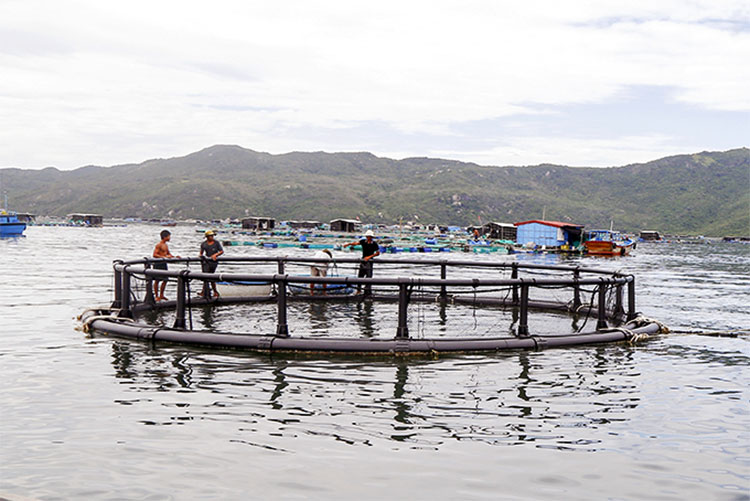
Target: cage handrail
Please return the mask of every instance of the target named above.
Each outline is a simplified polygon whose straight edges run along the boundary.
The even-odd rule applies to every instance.
[[[578,266],[552,265],[533,263],[505,262],[488,262],[461,260],[439,259],[401,259],[378,256],[371,262],[385,264],[436,265],[443,265],[455,267],[490,268],[514,268],[572,272],[578,270],[585,273],[616,276],[632,276],[616,271]],[[357,264],[364,262],[361,258],[353,257],[320,258],[288,256],[220,256],[215,260],[220,263],[279,263],[307,265],[318,263],[325,264],[340,263]],[[130,265],[147,264],[158,262],[177,263],[199,263],[205,261],[205,257],[156,258],[145,257],[126,261],[117,261],[116,264]]]

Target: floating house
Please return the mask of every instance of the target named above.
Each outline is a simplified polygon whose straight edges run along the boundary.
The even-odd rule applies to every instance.
[[[483,233],[491,239],[504,240],[515,242],[517,237],[517,229],[515,225],[510,223],[490,222],[483,226],[485,227]]]
[[[20,222],[29,223],[31,223],[35,222],[36,216],[37,215],[26,213],[16,213],[16,216]]]
[[[662,238],[658,232],[653,230],[644,230],[640,232],[639,238],[644,241],[657,241],[662,240]]]
[[[476,231],[481,235],[485,235],[485,226],[481,225],[475,225],[473,226],[469,226],[466,228],[466,232],[470,234],[472,234]]]
[[[314,229],[319,227],[321,223],[318,221],[288,221],[287,224],[290,228],[297,229]]]
[[[103,216],[96,214],[69,214],[67,217],[70,223],[74,225],[99,227],[103,225]]]
[[[548,247],[561,247],[565,246],[574,247],[578,247],[582,243],[583,231],[583,225],[555,221],[535,220],[514,223],[517,230],[516,242],[520,245],[529,245],[533,244]]]
[[[358,231],[359,228],[361,228],[361,222],[357,220],[347,219],[335,219],[330,222],[330,230],[333,231],[347,232],[352,233]]]
[[[242,219],[242,229],[263,230],[272,230],[275,226],[275,219],[266,217],[251,217]]]

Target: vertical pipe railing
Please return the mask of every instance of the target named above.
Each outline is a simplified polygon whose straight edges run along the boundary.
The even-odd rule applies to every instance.
[[[606,297],[607,287],[603,279],[602,279],[599,286],[598,301],[597,328],[596,326],[597,331],[601,329],[606,329],[608,326],[606,318]]]
[[[373,275],[373,264],[372,260],[368,260],[363,263],[365,267],[366,273],[366,278],[371,278]],[[364,297],[370,297],[372,294],[372,285],[368,282],[364,288]]]
[[[440,265],[440,274],[441,280],[445,280],[447,277],[447,267],[446,260],[441,260]],[[440,298],[442,302],[447,302],[447,286],[443,283],[440,288]]]
[[[525,283],[521,283],[520,288],[520,314],[518,330],[518,336],[523,337],[529,336],[528,319],[528,307],[529,289],[529,285]]]
[[[117,265],[120,265],[124,262],[121,260],[116,260],[113,267],[114,271],[114,300],[111,306],[114,310],[115,309],[121,308],[122,304],[121,300],[122,296],[122,273],[117,269]]]
[[[280,275],[284,275],[285,273],[285,259],[283,258],[279,258],[277,264],[277,269],[278,269],[277,273]]]
[[[631,275],[628,285],[627,294],[628,292],[628,305],[627,320],[630,321],[637,317],[636,306],[635,283],[635,277]]]
[[[287,275],[282,275],[274,278],[277,288],[277,321],[276,336],[288,337],[289,335],[287,320]]]
[[[187,280],[186,276],[189,272],[187,269],[180,272],[177,281],[177,295],[175,316],[174,329],[184,329],[186,325],[185,317],[186,309],[186,298]]]
[[[404,279],[399,285],[399,297],[398,320],[398,324],[396,336],[397,338],[404,339],[409,337],[408,324],[408,316],[407,312],[409,299],[408,294],[408,279]]]
[[[616,314],[620,320],[624,312],[623,301],[623,285],[619,283],[615,286],[615,316]]]
[[[513,304],[517,306],[519,303],[519,288],[517,284],[514,284],[512,294]],[[511,279],[518,279],[518,263],[512,263],[512,268]]]
[[[127,266],[123,266],[122,274],[121,281],[122,279],[121,294],[121,308],[119,316],[133,318],[133,314],[131,310],[131,277]]]
[[[153,290],[153,278],[147,275],[146,278],[146,287],[145,302],[152,305],[156,302],[154,297]],[[146,258],[147,261],[145,265],[145,269],[151,269],[152,267],[151,262]]]
[[[573,312],[577,313],[582,303],[581,304],[580,286],[579,282],[580,276],[580,272],[578,268],[573,271],[574,288],[573,307]]]

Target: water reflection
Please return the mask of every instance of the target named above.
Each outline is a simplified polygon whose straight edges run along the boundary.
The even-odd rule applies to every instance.
[[[330,317],[328,313],[329,304],[324,301],[311,301],[308,306],[308,312],[310,316],[310,327],[312,331],[317,331],[328,332],[331,328]]]
[[[373,320],[373,304],[372,300],[366,299],[367,300],[358,301],[355,305],[355,314],[354,318],[360,328],[361,334],[365,337],[376,337],[376,332]]]
[[[211,305],[204,305],[199,308],[200,314],[200,319],[204,329],[209,330],[214,330],[214,307]],[[188,311],[189,314],[192,315],[192,311]],[[191,325],[192,323],[192,317],[191,320]]]
[[[591,438],[592,429],[628,421],[630,413],[639,405],[638,373],[630,349],[619,347],[601,347],[588,350],[555,351],[555,356],[533,352],[520,352],[488,357],[461,357],[433,360],[416,359],[388,360],[373,358],[334,361],[303,357],[284,357],[241,354],[163,346],[147,347],[140,343],[112,342],[113,377],[139,394],[137,400],[117,400],[122,405],[139,405],[160,400],[160,409],[142,422],[150,424],[188,424],[200,420],[224,420],[244,428],[247,416],[253,416],[254,443],[269,446],[273,438],[299,434],[326,436],[352,444],[372,444],[377,441],[395,441],[407,448],[439,447],[452,440],[471,440],[500,446],[527,443],[563,449],[595,448],[600,440]]]

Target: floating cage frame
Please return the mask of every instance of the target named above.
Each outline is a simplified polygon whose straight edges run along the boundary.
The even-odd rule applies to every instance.
[[[583,267],[514,262],[377,258],[378,269],[393,264],[439,268],[439,277],[372,276],[372,262],[353,258],[336,258],[335,264],[350,264],[366,266],[366,277],[340,276],[318,277],[288,274],[285,270],[289,264],[312,266],[330,264],[324,259],[282,256],[232,256],[218,258],[221,263],[237,265],[274,265],[277,272],[272,274],[224,273],[207,273],[190,269],[190,264],[201,263],[201,258],[143,259],[114,262],[114,300],[108,308],[88,309],[81,316],[85,329],[119,337],[268,352],[312,352],[378,354],[398,354],[496,351],[518,349],[533,349],[638,340],[661,331],[663,327],[656,321],[645,319],[636,311],[635,277],[630,274]],[[399,303],[397,329],[392,338],[310,337],[290,335],[287,319],[287,304],[291,301],[388,301]],[[411,337],[409,331],[409,305],[416,301],[429,301],[444,305],[458,303],[512,308],[517,326],[509,335],[486,337]],[[276,332],[256,334],[193,330],[186,318],[194,306],[247,303],[276,302]],[[545,310],[597,318],[595,330],[562,334],[529,332],[529,310]],[[195,280],[203,282],[247,282],[272,284],[271,295],[203,298],[190,297],[190,283]],[[320,284],[346,285],[363,289],[363,294],[354,296],[293,296],[289,294],[290,284],[310,286]],[[449,270],[456,267],[510,271],[510,278],[447,278]],[[175,318],[172,327],[153,325],[137,320],[144,312],[174,308]],[[176,282],[177,299],[169,301],[155,301],[152,289],[153,281],[170,280]],[[570,289],[569,301],[530,298],[530,292],[543,288]],[[480,290],[484,287],[505,288],[506,297],[464,297],[457,291]],[[131,284],[135,278],[145,281],[145,291],[140,299]],[[165,261],[183,268],[167,270],[153,268],[154,264]],[[414,288],[433,287],[432,292],[413,297]],[[568,275],[549,278],[536,278],[540,271]],[[585,292],[591,292],[591,301],[586,303],[581,300]],[[384,291],[375,291],[372,287],[385,287]]]

